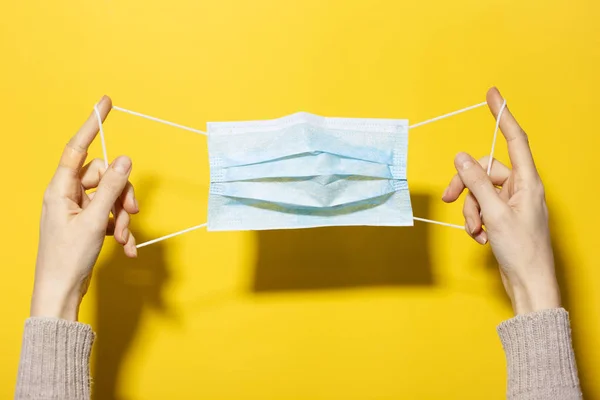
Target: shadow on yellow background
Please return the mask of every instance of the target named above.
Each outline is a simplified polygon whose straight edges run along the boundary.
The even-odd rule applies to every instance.
[[[138,338],[139,330],[144,328],[144,321],[150,312],[157,312],[162,316],[177,320],[177,311],[167,304],[163,290],[169,282],[172,273],[164,249],[165,243],[159,243],[140,252],[137,259],[131,260],[124,256],[122,249],[116,247],[97,266],[94,273],[95,291],[96,291],[95,308],[96,320],[94,326],[97,336],[94,348],[94,360],[92,365],[94,385],[94,398],[100,400],[113,400],[121,398],[120,389],[124,379],[123,368],[130,349]],[[137,188],[138,201],[144,201],[154,191],[151,179],[146,179]],[[136,238],[139,243],[149,239],[138,233]]]
[[[580,373],[587,399],[600,399],[600,290],[595,227],[599,226],[597,172],[600,47],[600,2],[587,0],[540,2],[513,0],[402,1],[388,0],[310,0],[128,1],[103,0],[92,2],[3,2],[0,12],[0,91],[3,228],[0,232],[3,260],[0,294],[3,320],[0,329],[0,398],[12,398],[23,328],[31,296],[41,200],[65,143],[104,93],[116,105],[200,129],[208,122],[275,118],[299,111],[339,117],[408,118],[413,123],[481,102],[489,86],[497,85],[528,134],[548,195],[557,260],[565,306],[570,312]],[[494,327],[512,315],[487,247],[479,246],[458,230],[418,223],[412,228],[336,228],[259,232],[195,232],[141,249],[139,260],[127,260],[112,238],[106,240],[80,319],[98,332],[92,362],[96,400],[162,400],[166,399],[273,400],[504,399],[505,395],[505,359]],[[140,242],[205,222],[209,175],[205,137],[112,111],[105,124],[109,159],[125,153],[133,159],[132,181],[138,192],[141,211],[133,220],[132,230]],[[416,215],[461,225],[461,205],[445,205],[438,199],[454,171],[451,159],[461,150],[478,157],[488,154],[494,122],[488,111],[483,108],[410,131],[408,174]],[[499,139],[496,155],[507,163],[506,145]],[[102,156],[95,142],[89,158]]]
[[[257,256],[253,280],[247,292],[257,295],[265,292],[345,289],[382,286],[386,287],[425,286],[435,285],[430,256],[429,224],[418,224],[413,227],[338,227],[290,230],[257,231]],[[96,268],[94,277],[96,297],[96,304],[94,328],[97,334],[94,350],[93,376],[94,382],[94,398],[98,400],[121,400],[121,389],[126,379],[124,368],[126,362],[149,313],[156,312],[180,325],[179,310],[168,304],[163,289],[169,285],[172,273],[165,250],[166,243],[160,242],[142,251],[136,260],[127,259],[119,248],[115,248]],[[430,196],[412,193],[411,200],[414,213],[424,218],[430,218],[429,211]],[[152,194],[152,180],[146,179],[137,188],[137,196],[142,203]],[[136,239],[140,243],[150,239],[138,234]]]
[[[93,377],[94,381],[94,398],[99,399],[118,399],[121,385],[126,378],[123,374],[123,365],[129,354],[130,347],[138,340],[138,331],[143,328],[145,318],[149,312],[157,311],[170,317],[175,317],[175,310],[169,309],[163,296],[163,288],[169,279],[168,263],[163,252],[163,245],[159,244],[143,254],[136,260],[132,262],[128,260],[117,249],[100,265],[95,274],[96,295],[96,321],[93,327],[98,335],[94,347]]]
[[[256,264],[253,277],[247,291],[252,295],[284,291],[339,290],[373,286],[396,287],[420,286],[425,287],[436,285],[429,254],[433,251],[429,238],[431,225],[417,224],[413,228],[373,227],[342,227],[290,230],[258,231]],[[94,279],[96,284],[96,320],[94,327],[98,335],[94,350],[94,399],[99,400],[122,400],[121,389],[127,377],[124,365],[144,325],[144,318],[154,311],[181,328],[180,311],[167,303],[164,292],[170,281],[171,273],[164,242],[149,247],[135,260],[126,259],[118,247],[97,267]],[[560,241],[553,240],[556,268],[561,288],[564,307],[571,310],[572,305],[567,266]],[[485,261],[485,267],[496,284],[495,290],[488,294],[511,306],[498,275],[497,262],[490,252]],[[423,194],[413,194],[411,198],[415,215],[430,218],[429,212],[431,197]],[[138,185],[138,196],[142,202],[151,191],[152,184],[146,179],[146,184]],[[203,299],[199,304],[206,306],[213,302],[227,301],[231,296]],[[591,376],[595,372],[587,370],[587,363],[579,361],[581,376]],[[581,341],[579,329],[573,331],[574,343],[577,349]],[[551,229],[560,233],[560,225],[555,220]],[[586,382],[582,382],[584,398],[590,398],[586,392]],[[138,234],[138,242],[150,239]]]
[[[424,224],[416,224],[413,228],[399,227],[337,227],[310,229],[264,231],[257,231],[258,253],[252,286],[252,290],[258,293],[275,291],[337,289],[376,286],[427,286],[435,284],[429,253],[433,250],[430,245],[429,226]],[[424,195],[412,194],[411,198],[414,214],[428,219],[429,203],[431,199]]]

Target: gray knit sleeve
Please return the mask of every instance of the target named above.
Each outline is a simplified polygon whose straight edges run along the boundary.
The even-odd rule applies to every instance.
[[[506,355],[508,376],[507,393],[507,399],[532,400],[566,400],[582,398],[574,352],[572,347],[570,323],[567,311],[561,308],[544,310],[524,315],[519,315],[500,324],[497,329]]]
[[[90,372],[89,363],[91,350],[95,335],[90,326],[81,323],[49,318],[29,318],[25,323],[22,348],[17,381],[15,399],[20,400],[28,399],[37,400],[90,400]]]

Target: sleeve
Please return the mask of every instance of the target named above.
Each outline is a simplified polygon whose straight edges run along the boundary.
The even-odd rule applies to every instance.
[[[36,318],[28,318],[25,323],[15,396],[16,400],[34,399],[39,400],[90,400],[90,355],[95,335],[90,326],[81,323],[49,318]]]
[[[506,355],[508,380],[507,385],[507,398],[511,400],[531,400],[535,399],[554,400],[569,400],[582,398],[574,352],[572,344],[570,323],[567,311],[562,308],[545,310],[518,316],[503,322],[497,328]]]

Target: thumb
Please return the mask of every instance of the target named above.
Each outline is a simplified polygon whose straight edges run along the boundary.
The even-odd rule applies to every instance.
[[[101,179],[95,194],[91,202],[84,212],[91,214],[95,217],[102,218],[106,218],[109,214],[114,205],[126,187],[132,167],[132,162],[128,157],[122,156],[116,159],[107,170]]]
[[[469,155],[465,153],[459,153],[455,159],[455,166],[460,178],[464,184],[474,196],[481,207],[483,214],[491,213],[505,206],[498,194],[490,178],[480,164]]]

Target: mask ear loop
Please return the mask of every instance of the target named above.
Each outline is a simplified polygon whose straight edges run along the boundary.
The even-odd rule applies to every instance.
[[[102,120],[97,103],[94,106],[94,112],[97,118],[98,122],[98,126],[101,143],[103,154],[105,169],[108,170],[109,165],[108,161],[107,150],[104,133]],[[112,213],[115,219],[117,215],[115,205],[112,208]]]
[[[186,126],[175,123],[154,117],[137,112],[116,106],[111,107],[115,110],[150,120],[167,125],[177,128],[189,131],[206,136],[207,136],[207,133],[203,131]]]
[[[168,121],[147,115],[126,109],[117,106],[113,106],[112,109],[147,119],[174,127],[189,131],[206,136],[208,136],[206,132],[196,129]],[[167,235],[136,245],[136,248],[140,248],[186,233],[208,226],[204,223]],[[108,169],[108,164],[107,149],[104,134],[102,120],[96,104],[94,110],[98,121],[101,143],[105,165]],[[113,215],[116,216],[115,207],[113,207]]]
[[[101,143],[103,154],[105,166],[107,170],[109,165],[108,163],[107,148],[106,146],[104,133],[102,120],[101,117],[97,104],[95,104],[94,107],[94,111],[98,121],[98,125]]]
[[[136,245],[136,248],[141,248],[170,238],[190,232],[207,226],[207,223],[202,223],[204,224],[197,225],[177,232],[157,238],[140,244]]]
[[[496,123],[492,141],[492,145],[487,170],[487,175],[489,176],[491,172],[496,141],[497,141],[497,135],[501,118],[507,104],[506,100],[505,98],[496,119]],[[487,105],[487,102],[483,102],[478,104],[455,111],[421,122],[409,126],[410,129],[443,119],[449,117],[486,105]],[[445,226],[463,230],[464,226],[417,217],[412,218],[417,221]]]
[[[487,175],[489,176],[491,172],[496,141],[497,139],[497,134],[499,130],[500,121],[507,104],[506,99],[504,99],[503,103],[500,109],[496,119],[496,123],[493,137],[491,150],[487,169]]]

